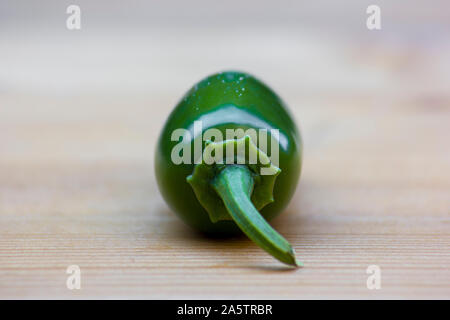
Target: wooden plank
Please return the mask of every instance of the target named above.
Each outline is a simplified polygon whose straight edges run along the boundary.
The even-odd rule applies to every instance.
[[[82,91],[69,94],[54,94],[44,88],[34,92],[23,82],[14,89],[0,92],[0,298],[288,298],[450,298],[450,150],[447,145],[450,132],[450,99],[445,65],[450,49],[437,55],[431,50],[419,55],[385,46],[361,53],[358,45],[343,46],[332,43],[321,59],[312,59],[322,48],[320,39],[306,46],[307,63],[294,55],[306,48],[273,36],[268,37],[288,54],[282,67],[265,68],[270,55],[263,52],[259,61],[249,64],[268,78],[288,103],[301,126],[305,145],[305,157],[301,182],[294,198],[286,212],[274,221],[274,226],[290,240],[306,267],[295,270],[284,267],[243,237],[224,240],[204,238],[183,225],[168,208],[157,191],[153,170],[153,153],[158,133],[171,108],[189,84],[203,75],[197,70],[189,70],[171,87],[154,81],[148,92],[136,92],[129,88],[107,93]],[[299,62],[310,78],[332,56],[337,59],[329,74],[318,75],[309,86],[306,78],[295,84],[288,66]],[[82,269],[82,290],[68,290],[66,268],[74,263]],[[368,265],[378,265],[382,270],[381,290],[367,290]],[[207,46],[198,36],[194,52],[182,47],[176,53],[188,62],[197,61],[196,55]],[[159,68],[154,61],[142,67],[160,74],[166,68],[175,72],[171,59],[164,60],[156,51],[156,60],[162,62]],[[343,76],[347,69],[356,78],[325,82]],[[232,60],[248,59],[246,52],[235,53]],[[207,68],[220,66],[213,60]],[[20,62],[9,55],[11,64]],[[107,45],[95,49],[109,51]],[[171,52],[168,44],[161,52]],[[48,90],[54,81],[47,79]],[[16,42],[17,48],[27,46]]]

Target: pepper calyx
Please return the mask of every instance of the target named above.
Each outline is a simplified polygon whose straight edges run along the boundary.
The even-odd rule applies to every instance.
[[[201,162],[195,165],[193,172],[186,180],[191,185],[196,196],[201,205],[205,208],[212,222],[217,222],[223,220],[233,220],[226,208],[223,201],[219,196],[212,186],[215,178],[219,175],[222,170],[228,166],[245,166],[250,170],[253,181],[253,187],[250,191],[251,197],[251,201],[256,209],[259,210],[274,201],[273,194],[273,190],[276,179],[282,170],[273,164],[267,154],[257,147],[249,135],[238,139],[225,140],[217,142],[207,141],[202,156]],[[265,168],[265,174],[261,174],[261,168]]]

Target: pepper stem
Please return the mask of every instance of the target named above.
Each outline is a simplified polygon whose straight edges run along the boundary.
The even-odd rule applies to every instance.
[[[228,212],[239,227],[246,235],[263,249],[281,262],[294,266],[301,266],[304,265],[295,258],[295,253],[289,242],[270,226],[257,210],[254,206],[250,198],[254,187],[254,180],[251,171],[244,165],[227,165],[211,183],[212,186],[223,201]]]

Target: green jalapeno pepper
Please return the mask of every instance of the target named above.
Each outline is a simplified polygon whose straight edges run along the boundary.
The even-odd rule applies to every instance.
[[[205,233],[220,234],[235,234],[242,231],[263,249],[284,263],[295,266],[300,265],[290,244],[266,222],[274,217],[284,209],[293,195],[300,175],[301,166],[302,144],[300,135],[296,125],[281,99],[267,86],[252,76],[238,72],[223,72],[205,78],[188,91],[169,116],[159,137],[155,158],[155,169],[158,185],[162,195],[172,210],[176,213],[190,226]]]

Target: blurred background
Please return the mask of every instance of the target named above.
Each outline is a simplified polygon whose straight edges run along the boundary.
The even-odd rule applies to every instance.
[[[236,0],[220,1],[102,1],[31,1],[1,0],[0,5],[0,242],[0,297],[35,297],[45,291],[48,297],[69,293],[59,285],[65,281],[64,268],[72,262],[85,266],[91,284],[84,291],[85,296],[158,296],[151,288],[160,280],[147,274],[151,266],[164,267],[169,259],[177,259],[177,249],[192,255],[182,261],[209,268],[215,251],[203,252],[204,243],[195,239],[184,248],[190,235],[167,208],[158,193],[153,174],[153,152],[159,130],[174,105],[194,83],[209,74],[230,69],[248,71],[266,82],[287,102],[301,128],[305,145],[305,158],[301,185],[286,217],[276,221],[281,232],[290,236],[308,265],[308,297],[360,297],[368,291],[354,281],[364,281],[366,259],[353,260],[370,252],[392,272],[386,276],[396,284],[386,291],[384,297],[449,295],[450,274],[441,267],[448,266],[450,161],[450,2],[444,0],[384,1],[347,0],[287,1]],[[161,297],[203,297],[201,268],[187,279],[175,271],[158,291]],[[280,294],[275,286],[253,296],[251,278],[239,292],[240,296],[305,298],[306,291],[293,288]],[[354,242],[354,251],[343,252],[345,259],[335,261],[334,277],[315,272],[330,261],[330,252],[313,245],[322,242],[339,246],[328,248],[334,253]],[[381,250],[398,241],[406,241],[395,255],[397,262],[423,261],[410,273],[394,268],[394,253]],[[66,29],[67,9],[72,3],[81,7],[81,30]],[[368,30],[366,8],[373,3],[381,8],[381,30]],[[374,248],[361,246],[358,234],[375,234]],[[222,244],[224,258],[242,254],[235,246]],[[423,253],[415,247],[419,243],[427,244],[440,255]],[[234,291],[229,288],[216,291],[216,297],[225,297]],[[239,281],[241,273],[213,281]],[[362,274],[349,272],[348,265],[361,267]],[[127,262],[136,268],[131,275],[124,272]],[[276,281],[297,283],[286,275]],[[389,241],[376,237],[381,234],[393,235]],[[128,291],[106,283],[120,282]],[[167,256],[154,255],[152,250],[163,250]],[[436,268],[432,278],[426,268]],[[338,238],[322,240],[332,233]],[[161,249],[163,241],[171,246]],[[184,240],[176,243],[180,233]]]
[[[48,1],[32,2],[3,0],[0,5],[1,40],[1,91],[56,95],[87,93],[119,93],[162,94],[173,91],[181,93],[195,81],[215,71],[232,68],[243,69],[252,72],[287,92],[344,94],[371,93],[391,87],[390,91],[397,92],[411,84],[411,72],[418,72],[431,81],[421,81],[419,92],[444,90],[449,78],[438,78],[449,74],[449,64],[443,58],[449,47],[449,5],[447,1],[376,1],[382,12],[382,31],[369,31],[366,26],[366,8],[373,2],[353,0],[337,3],[330,1],[259,1],[255,0],[216,2],[198,0],[188,1],[128,1],[126,5],[121,1]],[[70,32],[66,27],[66,8],[72,4],[80,5],[82,16],[82,30]],[[401,81],[393,76],[395,72],[402,76]]]

